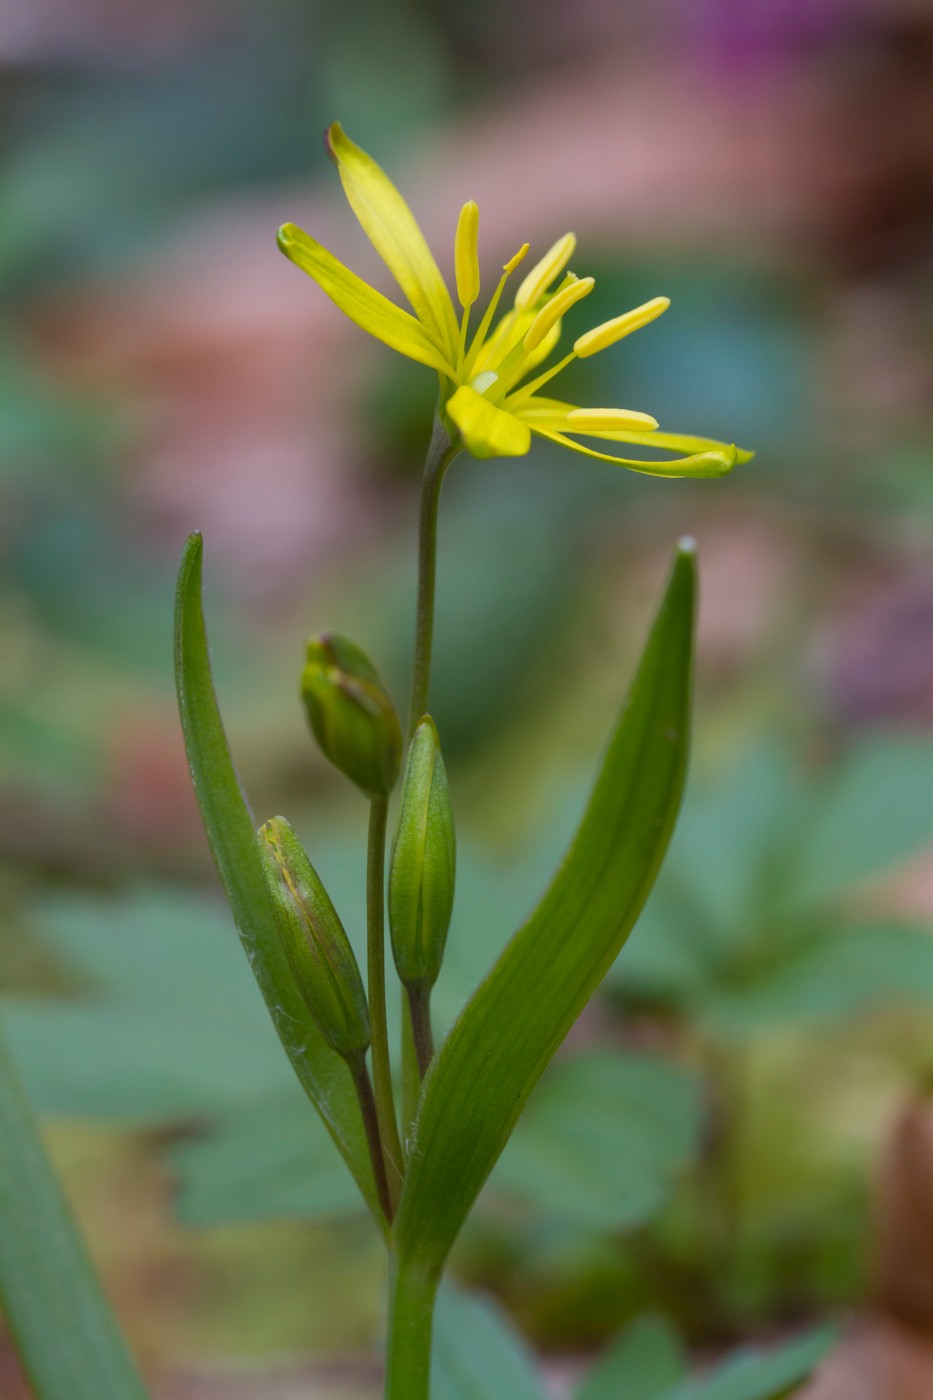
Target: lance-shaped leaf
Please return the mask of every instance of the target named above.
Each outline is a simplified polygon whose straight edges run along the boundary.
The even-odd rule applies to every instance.
[[[254,822],[233,766],[214,691],[201,600],[202,539],[199,533],[188,538],[179,574],[175,622],[176,682],[188,760],[210,847],[248,958],[281,1041],[299,1081],[323,1119],[378,1221],[381,1217],[350,1074],[342,1058],[328,1046],[314,1024],[289,967],[277,930],[263,872]]]
[[[146,1400],[146,1392],[103,1293],[60,1186],[46,1156],[36,1123],[19,1085],[16,1071],[0,1034],[0,1304],[26,1374],[38,1400]]]
[[[688,752],[696,578],[693,542],[684,542],[678,553],[666,592],[629,695],[612,734],[593,793],[569,851],[538,906],[460,1014],[426,1078],[395,1228],[399,1264],[425,1277],[436,1276],[481,1187],[502,1150],[532,1088],[619,951],[646,899],[665,851],[681,799]]]

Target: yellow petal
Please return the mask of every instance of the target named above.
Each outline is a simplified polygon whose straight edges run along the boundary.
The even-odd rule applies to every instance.
[[[525,455],[530,449],[530,431],[527,425],[512,415],[494,406],[468,386],[461,386],[447,402],[446,411],[458,429],[465,445],[472,455],[478,458]]]
[[[477,300],[480,289],[480,274],[478,256],[478,207],[475,201],[471,200],[463,205],[458,221],[455,239],[455,275],[458,297],[465,310]]]
[[[356,324],[397,351],[452,378],[455,374],[444,354],[419,320],[394,304],[348,269],[325,248],[293,224],[286,224],[277,233],[279,247],[291,261],[311,276],[338,307]]]
[[[516,294],[515,305],[520,310],[533,308],[567,265],[576,247],[576,236],[572,233],[567,233],[559,239],[528,273],[521,284]]]
[[[657,297],[636,308],[600,325],[585,333],[574,342],[574,349],[578,357],[585,358],[610,346],[626,336],[648,324],[666,311],[670,305],[670,299],[666,297]]]
[[[475,358],[472,368],[476,372],[500,364],[512,348],[521,341],[533,318],[533,313],[519,312],[513,309],[505,313],[497,323],[489,338],[485,340]]]
[[[346,196],[366,234],[387,265],[417,314],[444,348],[448,359],[456,358],[459,329],[449,293],[433,256],[415,219],[400,193],[374,160],[346,136],[339,123],[333,123],[327,133],[327,146],[337,165]]]
[[[619,465],[643,474],[660,477],[679,478],[685,477],[702,478],[718,478],[726,475],[738,464],[738,452],[734,446],[722,446],[717,450],[703,452],[667,461],[652,461],[624,458],[596,451],[572,440],[562,433],[537,427],[532,424],[533,430],[541,436],[589,457]],[[657,445],[658,434],[650,434],[650,445]],[[646,434],[646,446],[649,440]]]
[[[735,466],[747,463],[755,456],[754,452],[707,437],[658,431],[643,431],[612,429],[599,430],[570,427],[570,415],[586,412],[569,403],[536,395],[511,410],[530,424],[533,431],[544,430],[551,432],[570,431],[601,440],[655,448],[692,455],[735,453]]]

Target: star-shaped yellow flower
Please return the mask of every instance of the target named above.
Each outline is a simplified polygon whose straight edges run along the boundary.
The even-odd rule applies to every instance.
[[[441,412],[474,457],[515,456],[527,454],[533,433],[593,457],[659,477],[720,477],[754,454],[707,438],[659,432],[657,421],[648,414],[617,408],[582,408],[542,395],[540,390],[571,361],[599,352],[663,314],[670,300],[660,296],[577,337],[569,354],[536,374],[559,342],[564,316],[593,290],[594,279],[566,271],[577,244],[573,233],[565,234],[523,278],[510,308],[493,324],[507,281],[529,251],[527,243],[507,262],[477,329],[470,335],[470,315],[480,291],[477,204],[469,200],[460,212],[455,239],[455,281],[462,314],[458,316],[441,272],[408,205],[380,167],[334,123],[327,132],[327,147],[338,168],[346,196],[363,229],[407,298],[414,314],[402,309],[348,269],[319,243],[293,224],[285,224],[277,236],[282,252],[312,277],[353,322],[397,351],[438,371],[441,381]],[[576,442],[580,437],[688,454],[665,461],[629,459]]]

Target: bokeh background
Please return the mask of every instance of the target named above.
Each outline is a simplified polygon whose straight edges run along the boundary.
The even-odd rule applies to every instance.
[[[538,253],[570,226],[580,238],[576,270],[597,275],[588,324],[663,292],[674,300],[666,317],[568,377],[568,394],[650,410],[667,426],[755,446],[756,461],[721,483],[653,481],[539,446],[522,461],[457,462],[443,493],[435,709],[451,771],[461,837],[460,897],[438,1012],[452,1014],[540,890],[572,827],[679,534],[699,539],[703,587],[695,759],[684,819],[658,890],[618,965],[536,1097],[456,1253],[455,1276],[489,1297],[485,1325],[521,1334],[525,1367],[557,1396],[624,1327],[650,1313],[672,1346],[703,1362],[742,1340],[777,1341],[829,1316],[847,1329],[813,1396],[896,1400],[933,1394],[933,1123],[923,1101],[933,1068],[933,20],[929,0],[546,0],[306,3],[301,0],[36,0],[0,12],[0,296],[0,903],[0,986],[16,1055],[116,1305],[160,1397],[374,1397],[384,1277],[378,1246],[290,1078],[247,972],[211,869],[181,749],[171,681],[172,580],[185,534],[204,530],[208,618],[222,703],[241,772],[258,814],[286,813],[300,828],[349,925],[358,928],[366,811],[314,753],[295,695],[304,634],[331,625],[359,639],[404,698],[410,658],[417,486],[433,399],[432,375],[364,337],[274,248],[275,227],[292,218],[389,291],[342,198],[319,135],[334,117],[393,173],[448,271],[459,204],[477,198],[488,278],[526,237]],[[0,1391],[20,1396],[16,1361],[0,1339]]]

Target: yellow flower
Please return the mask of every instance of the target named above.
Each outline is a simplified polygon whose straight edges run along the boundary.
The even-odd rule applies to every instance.
[[[460,212],[455,239],[455,282],[462,313],[458,316],[441,272],[408,205],[380,167],[334,123],[327,132],[327,147],[337,166],[346,196],[363,229],[404,293],[414,314],[402,309],[352,272],[315,240],[291,223],[280,228],[277,242],[288,258],[310,275],[352,321],[397,351],[439,372],[441,385],[441,411],[466,448],[476,457],[525,455],[533,433],[593,457],[656,476],[720,477],[754,454],[707,438],[659,432],[657,421],[648,414],[617,408],[583,408],[541,395],[540,390],[575,358],[585,358],[610,346],[665,312],[670,301],[660,296],[577,337],[569,354],[540,371],[559,341],[564,316],[593,290],[594,280],[566,270],[577,245],[574,234],[565,234],[525,276],[509,309],[494,322],[507,281],[529,251],[526,243],[503,267],[502,274],[476,330],[470,335],[471,310],[480,292],[477,204],[469,200]],[[581,437],[603,442],[652,447],[685,455],[665,461],[629,459],[576,442]]]

